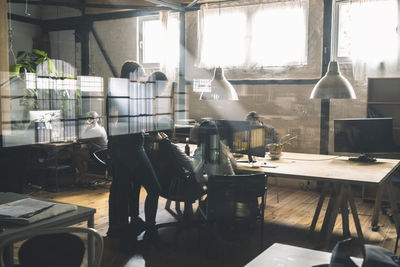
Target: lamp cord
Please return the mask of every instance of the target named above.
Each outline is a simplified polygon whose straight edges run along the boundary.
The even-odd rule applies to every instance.
[[[28,0],[26,0],[25,5],[25,10],[24,14],[28,16],[32,16],[31,15],[28,11]]]

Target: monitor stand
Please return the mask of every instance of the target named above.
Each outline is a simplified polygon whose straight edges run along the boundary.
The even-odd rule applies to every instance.
[[[248,162],[251,163],[255,163],[256,161],[256,160],[252,158],[254,157],[250,154],[248,154]]]
[[[358,157],[350,157],[349,159],[350,161],[363,162],[367,162],[365,163],[371,162],[375,162],[376,160],[376,158],[370,157],[367,155],[363,154]]]

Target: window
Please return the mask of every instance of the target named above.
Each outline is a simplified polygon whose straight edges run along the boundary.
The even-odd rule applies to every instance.
[[[163,24],[159,16],[155,16],[139,17],[139,56],[140,62],[144,67],[151,68],[160,68],[167,60],[169,65],[178,66],[179,56],[179,22],[177,14],[172,14],[168,16],[168,20]]]
[[[337,48],[336,53],[340,60],[346,59],[351,60],[353,71],[354,80],[365,80],[370,76],[385,76],[398,75],[399,70],[398,35],[397,31],[398,25],[398,5],[397,0],[365,0],[363,1],[339,2],[336,6],[336,10],[338,14],[336,18],[337,33],[334,39]]]
[[[203,49],[202,57],[202,61],[205,65],[216,66],[220,65],[222,67],[243,65],[245,61],[246,47],[245,39],[246,31],[246,13],[239,8],[224,8],[223,14],[219,14],[218,9],[213,9],[208,11],[204,18],[204,25],[202,49]]]
[[[397,19],[398,15],[396,0],[368,0],[370,1],[356,2],[352,3],[348,2],[339,2],[337,8],[338,15],[337,54],[339,58],[348,58],[354,60],[362,60],[371,63],[378,63],[391,58],[397,54],[398,45],[396,28],[398,23]]]
[[[297,1],[270,3],[266,4],[235,7],[212,8],[200,10],[199,39],[199,45],[200,51],[199,66],[212,67],[218,66],[225,67],[264,66],[275,66],[302,65],[307,63],[307,25],[308,1],[299,0]]]

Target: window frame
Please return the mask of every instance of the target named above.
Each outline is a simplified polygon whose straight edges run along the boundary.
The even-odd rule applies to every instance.
[[[139,24],[139,30],[138,47],[139,61],[142,66],[147,69],[160,69],[161,63],[159,62],[143,63],[144,57],[144,23],[150,21],[159,21],[160,19],[159,15],[152,15],[150,16],[142,16],[138,18]]]
[[[333,47],[332,48],[332,55],[336,55],[336,60],[340,62],[342,62],[351,63],[352,61],[351,57],[345,56],[347,57],[341,57],[337,54],[339,54],[339,27],[340,9],[340,5],[345,4],[351,4],[349,0],[344,0],[340,1],[335,1],[334,12],[334,18],[332,24],[332,29],[330,30],[334,31],[332,35],[333,40],[332,43]]]

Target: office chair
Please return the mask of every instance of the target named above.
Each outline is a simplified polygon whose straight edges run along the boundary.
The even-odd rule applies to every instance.
[[[175,235],[175,240],[177,242],[178,234],[187,228],[192,227],[197,227],[197,223],[192,220],[193,211],[192,204],[198,199],[206,193],[198,183],[193,174],[184,169],[177,161],[173,160],[171,161],[165,160],[165,157],[171,158],[175,157],[172,150],[166,149],[164,150],[160,144],[160,150],[153,150],[148,154],[152,165],[158,177],[161,188],[160,196],[166,199],[168,205],[168,202],[175,201],[176,203],[183,202],[185,206],[182,213],[179,208],[176,212],[166,209],[177,221],[170,223],[165,223],[157,224],[157,228],[160,228],[169,226],[173,226],[177,227],[177,231]]]
[[[381,208],[381,210],[383,214],[388,216],[392,224],[394,224],[393,214],[392,214],[391,210],[391,206],[386,201],[382,201]],[[395,187],[399,188],[400,186],[400,171],[398,170],[396,170],[393,174],[391,178],[391,180],[393,187]],[[398,208],[399,210],[400,206],[398,203]]]
[[[95,180],[90,183],[91,186],[98,186],[96,185],[112,182],[112,177],[110,176],[111,164],[111,158],[108,152],[108,149],[99,149],[92,153],[94,159],[99,163],[105,167],[105,170],[104,177]]]
[[[5,267],[6,265],[4,257],[6,248],[12,251],[14,243],[21,241],[26,240],[22,245],[18,253],[21,267],[32,267],[36,266],[47,267],[76,267],[81,266],[85,252],[85,245],[81,237],[87,239],[88,261],[87,267],[99,267],[101,262],[103,250],[103,238],[97,231],[91,228],[84,228],[66,227],[64,228],[50,228],[34,230],[28,234],[27,233],[17,234],[11,237],[6,238],[0,242],[0,267]],[[79,236],[75,234],[80,234]]]
[[[266,198],[266,177],[264,173],[256,173],[254,174],[226,175],[224,176],[210,176],[207,185],[207,196],[206,203],[200,204],[199,207],[201,213],[211,227],[215,224],[222,239],[232,242],[241,241],[249,238],[254,231],[256,224],[256,220],[261,220],[261,227],[260,240],[261,248],[263,247],[264,227],[264,213]]]

